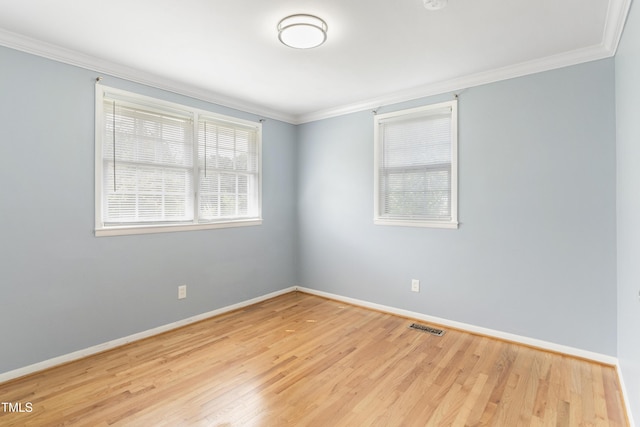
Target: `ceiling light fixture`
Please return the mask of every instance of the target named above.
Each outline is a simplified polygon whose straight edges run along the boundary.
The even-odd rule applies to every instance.
[[[325,21],[315,16],[306,14],[296,14],[284,18],[279,22],[277,27],[279,40],[284,44],[290,47],[300,49],[307,49],[316,47],[321,45],[326,41],[328,27]]]
[[[448,0],[423,0],[424,6],[426,9],[435,11],[436,10],[440,10],[446,7],[448,3]]]

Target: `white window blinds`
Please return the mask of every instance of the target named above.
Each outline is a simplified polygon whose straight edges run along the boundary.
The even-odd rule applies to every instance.
[[[193,157],[193,142],[192,119],[188,116],[181,116],[160,111],[154,111],[147,107],[120,100],[106,98],[104,102],[103,175],[103,214],[105,223],[130,223],[188,221],[193,220],[193,181],[192,177]]]
[[[226,122],[208,118],[200,120],[198,133],[199,183],[200,183],[198,203],[200,219],[206,221],[232,217],[252,217],[257,215],[259,203],[257,190],[258,186],[259,170],[257,136],[254,128],[232,125]]]
[[[130,230],[138,226],[149,232],[149,227],[178,226],[197,226],[201,227],[255,225],[261,222],[260,146],[261,138],[261,124],[215,114],[114,89],[96,87],[96,229],[99,235],[128,234],[103,232],[120,228]]]
[[[379,220],[407,221],[414,225],[426,225],[456,222],[455,185],[455,122],[454,107],[449,103],[387,114],[376,117],[376,207],[375,218]]]

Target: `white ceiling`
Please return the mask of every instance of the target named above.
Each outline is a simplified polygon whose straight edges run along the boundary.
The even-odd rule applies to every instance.
[[[112,0],[0,0],[0,44],[91,69],[293,123],[303,122],[545,70],[611,56],[615,53],[631,0],[451,0],[443,11],[427,11],[420,0]],[[294,13],[309,13],[322,17],[329,25],[327,42],[317,49],[299,50],[286,47],[278,41],[276,27],[279,19]]]

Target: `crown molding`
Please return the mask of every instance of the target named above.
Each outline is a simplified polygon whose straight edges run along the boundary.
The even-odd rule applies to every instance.
[[[614,56],[617,50],[624,28],[632,0],[609,0],[606,19],[601,43],[587,47],[500,68],[421,86],[350,104],[301,115],[295,116],[295,125],[329,118],[351,113],[374,109],[384,106],[431,96],[452,92],[460,91],[464,89],[509,79],[593,61]]]
[[[261,106],[256,104],[225,96],[190,85],[108,61],[49,43],[4,30],[0,28],[0,45],[49,59],[134,82],[219,105],[264,117],[291,123],[295,122],[295,116]]]
[[[0,45],[50,59],[186,96],[230,108],[296,125],[412,100],[461,90],[473,87],[610,57],[615,55],[621,37],[632,0],[609,0],[607,13],[601,44],[500,68],[391,93],[378,97],[304,114],[291,114],[261,106],[244,100],[228,97],[190,85],[148,73],[38,40],[0,29]]]
[[[603,33],[603,45],[610,51],[612,56],[616,53],[624,28],[629,11],[631,6],[632,0],[609,0],[609,5]]]
[[[380,107],[431,96],[458,91],[473,87],[546,71],[557,69],[613,56],[613,51],[602,44],[594,46],[563,53],[539,59],[474,74],[454,79],[443,81],[398,92],[356,103],[303,115],[297,115],[295,125],[329,118],[365,110],[376,109]]]

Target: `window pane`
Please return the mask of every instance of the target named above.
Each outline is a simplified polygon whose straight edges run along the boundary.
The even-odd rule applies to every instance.
[[[200,215],[201,219],[208,220],[212,220],[220,216],[219,213],[219,197],[216,193],[216,195],[202,195],[199,200],[200,204]]]
[[[236,198],[234,194],[221,194],[220,201],[220,216],[225,217],[231,217],[236,216]]]
[[[449,219],[451,212],[450,203],[450,172],[446,170],[429,170],[427,171],[393,172],[382,175],[380,186],[382,190],[382,210],[385,215],[396,217],[403,216],[422,219]]]
[[[240,216],[244,216],[248,215],[248,199],[246,194],[242,194],[238,196],[238,215]]]
[[[248,176],[244,175],[238,175],[238,193],[240,194],[244,194],[246,195],[248,191]]]

